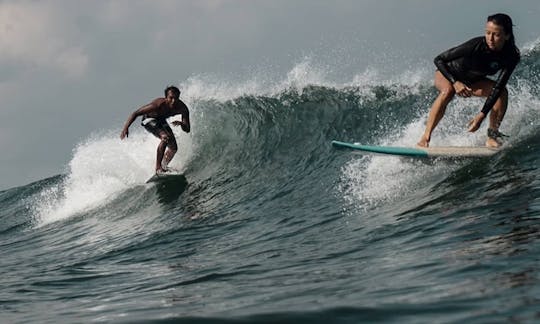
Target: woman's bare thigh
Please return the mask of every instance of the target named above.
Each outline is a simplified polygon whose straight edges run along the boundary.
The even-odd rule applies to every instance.
[[[487,79],[486,79],[475,82],[471,86],[472,91],[473,89],[473,95],[479,97],[487,97],[491,93],[494,86],[495,86],[495,82],[491,80]]]
[[[445,92],[449,91],[449,92],[453,91],[453,86],[450,81],[447,80],[440,71],[437,70],[435,73],[434,80],[434,84],[437,89],[441,92]]]

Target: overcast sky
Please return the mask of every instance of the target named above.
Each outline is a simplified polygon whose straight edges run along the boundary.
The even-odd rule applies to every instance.
[[[75,146],[97,130],[120,130],[130,112],[162,94],[162,89],[169,84],[179,85],[191,77],[201,75],[219,75],[232,78],[253,78],[257,71],[269,71],[284,76],[308,55],[317,63],[331,66],[334,80],[346,82],[369,67],[399,72],[412,68],[409,64],[430,64],[433,57],[443,50],[475,36],[482,35],[486,16],[496,12],[507,12],[515,20],[518,46],[539,39],[540,0],[505,1],[367,0],[265,0],[205,0],[161,1],[157,0],[91,1],[19,1],[0,1],[0,190],[28,183],[64,172]]]

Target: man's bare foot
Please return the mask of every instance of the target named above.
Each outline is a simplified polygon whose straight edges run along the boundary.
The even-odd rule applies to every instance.
[[[485,143],[486,147],[493,148],[499,148],[502,144],[501,142],[493,138],[488,138]]]
[[[162,168],[158,168],[157,170],[156,168],[156,174],[161,174],[166,173],[169,171],[167,170]]]
[[[429,139],[425,138],[427,137],[422,136],[420,140],[416,145],[419,147],[429,147]]]

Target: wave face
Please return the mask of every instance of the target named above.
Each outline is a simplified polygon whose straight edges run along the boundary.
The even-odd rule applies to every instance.
[[[501,130],[510,135],[509,148],[492,158],[427,162],[390,157],[353,155],[331,148],[331,139],[371,144],[414,145],[423,130],[428,108],[435,96],[429,71],[413,71],[386,81],[371,70],[342,85],[327,80],[308,59],[296,66],[281,82],[253,80],[239,83],[226,82],[206,77],[195,77],[182,84],[183,98],[192,110],[192,134],[177,133],[180,150],[172,165],[184,172],[188,183],[144,184],[151,175],[157,140],[134,125],[130,139],[118,141],[118,129],[94,134],[75,148],[66,173],[0,192],[1,315],[6,322],[123,322],[183,320],[193,322],[232,320],[252,322],[312,321],[345,322],[371,321],[404,322],[490,322],[513,319],[530,321],[538,316],[535,301],[540,293],[539,277],[540,159],[540,48],[536,45],[527,50],[509,85],[510,106]],[[483,101],[479,99],[455,99],[433,136],[432,145],[483,145],[486,127],[471,135],[463,127]]]

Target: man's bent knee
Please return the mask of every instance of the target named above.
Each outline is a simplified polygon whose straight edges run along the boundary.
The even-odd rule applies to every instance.
[[[169,143],[171,138],[170,137],[169,135],[164,134],[160,136],[161,140],[161,142],[167,144]]]
[[[175,139],[173,138],[175,137],[171,137],[168,135],[162,137],[162,143],[164,143],[170,151],[177,151],[177,144]]]

